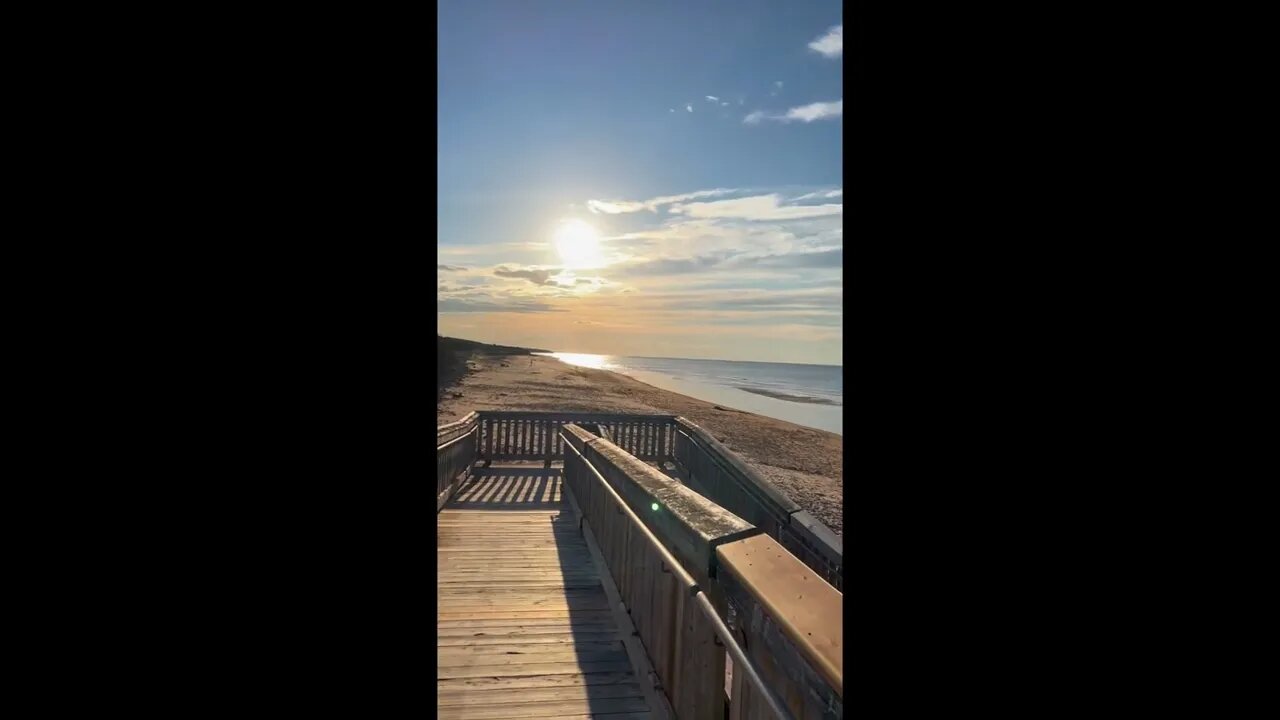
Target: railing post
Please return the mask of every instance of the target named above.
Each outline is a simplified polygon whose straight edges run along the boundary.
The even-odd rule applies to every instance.
[[[550,468],[552,461],[552,424],[550,420],[541,421],[543,428],[543,441],[544,463],[544,468]]]
[[[485,460],[484,467],[490,467],[492,461],[494,441],[493,440],[493,426],[490,418],[485,417],[483,420],[483,430],[485,437],[485,450],[484,454]]]

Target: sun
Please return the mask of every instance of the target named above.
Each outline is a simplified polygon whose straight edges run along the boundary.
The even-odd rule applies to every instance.
[[[555,245],[564,265],[568,269],[584,269],[597,267],[601,264],[599,235],[595,228],[583,221],[574,219],[565,221],[556,229],[554,237]]]

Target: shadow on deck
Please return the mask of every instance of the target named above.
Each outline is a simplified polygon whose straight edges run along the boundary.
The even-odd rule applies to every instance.
[[[517,510],[560,509],[568,505],[562,505],[561,486],[561,469],[536,467],[491,467],[475,469],[474,474],[447,505],[446,509]]]
[[[617,720],[651,717],[649,707],[620,638],[618,625],[604,593],[597,568],[578,529],[578,517],[561,493],[561,468],[518,466],[479,468],[440,513],[437,522],[437,558],[438,629],[437,656],[438,716],[442,718],[497,718],[604,717]]]

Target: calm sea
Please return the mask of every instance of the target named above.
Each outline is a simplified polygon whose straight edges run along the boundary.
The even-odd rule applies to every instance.
[[[843,397],[843,368],[839,366],[668,358],[658,358],[562,353],[548,354],[569,364],[611,371],[630,376],[654,386],[713,403],[835,433],[842,434]]]

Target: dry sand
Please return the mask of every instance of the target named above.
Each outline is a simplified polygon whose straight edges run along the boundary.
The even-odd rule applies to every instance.
[[[724,407],[665,390],[613,372],[572,366],[546,356],[472,356],[468,362],[464,375],[449,382],[436,410],[439,425],[456,420],[474,410],[503,410],[644,413],[681,415],[704,428],[838,535],[842,536],[843,479],[842,474],[842,436]]]

